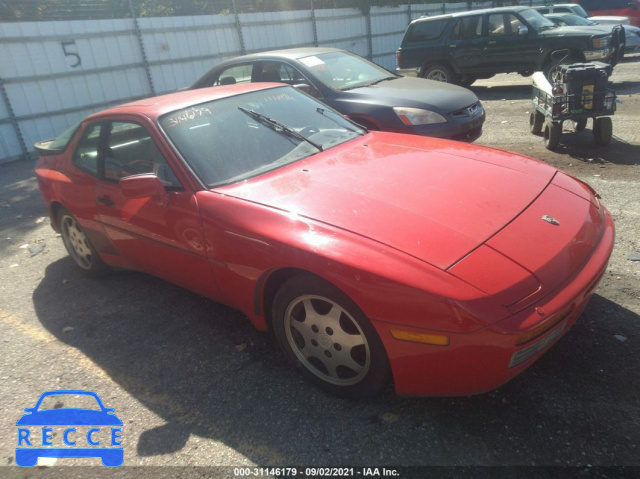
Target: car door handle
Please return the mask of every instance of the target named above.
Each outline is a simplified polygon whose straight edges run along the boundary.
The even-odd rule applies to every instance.
[[[96,197],[96,202],[103,205],[108,206],[113,206],[115,203],[107,196]]]

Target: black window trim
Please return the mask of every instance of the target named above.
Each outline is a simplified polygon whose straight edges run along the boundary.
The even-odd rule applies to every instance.
[[[72,165],[76,168],[99,180],[103,174],[101,170],[101,161],[100,157],[102,149],[101,145],[105,129],[104,128],[105,120],[98,120],[96,121],[87,122],[84,126],[80,125],[74,135],[75,136],[81,130],[82,132],[75,146],[72,157]],[[77,163],[76,158],[82,142],[86,139],[86,136],[89,131],[94,125],[100,126],[100,131],[96,147],[96,170],[95,172],[83,167]]]

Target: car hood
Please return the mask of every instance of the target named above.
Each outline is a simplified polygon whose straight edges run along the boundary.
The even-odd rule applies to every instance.
[[[624,16],[592,16],[587,19],[595,22],[599,22],[602,24],[629,24],[629,18]]]
[[[457,142],[382,132],[373,132],[360,138],[245,182],[216,189],[225,194],[321,222],[379,242],[443,269],[449,267],[492,236],[526,209],[551,181],[556,170],[546,164],[511,153]]]
[[[560,37],[564,36],[568,37],[577,36],[587,36],[598,35],[611,34],[611,31],[605,32],[600,31],[602,25],[591,25],[587,26],[563,26],[541,31],[538,34],[543,37],[549,36],[550,37]]]
[[[383,81],[377,84],[345,91],[337,100],[342,101],[355,101],[392,107],[405,107],[424,108],[444,112],[452,112],[469,106],[478,101],[477,97],[472,91],[456,85],[413,77],[399,77],[392,80]]]
[[[61,408],[57,409],[50,409],[23,415],[17,422],[16,426],[122,426],[121,420],[114,414],[110,414],[101,411],[86,409],[78,409]]]

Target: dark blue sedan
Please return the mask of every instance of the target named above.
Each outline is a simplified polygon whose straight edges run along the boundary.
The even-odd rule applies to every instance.
[[[476,95],[468,89],[455,85],[419,78],[399,76],[365,59],[347,51],[329,48],[300,48],[258,53],[235,58],[217,65],[192,85],[190,89],[249,82],[275,82],[288,84],[307,92],[364,127],[372,129],[468,141],[473,141],[481,135],[485,112]]]

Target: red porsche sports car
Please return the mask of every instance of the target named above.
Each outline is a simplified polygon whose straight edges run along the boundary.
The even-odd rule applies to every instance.
[[[242,310],[259,330],[272,330],[284,352],[310,380],[331,393],[352,397],[377,394],[392,378],[396,393],[416,395],[467,395],[494,389],[527,368],[569,329],[585,306],[605,271],[615,238],[612,218],[591,187],[541,162],[511,153],[452,141],[365,130],[295,88],[278,84],[245,84],[182,92],[135,102],[92,115],[56,139],[36,144],[41,156],[36,168],[39,185],[52,221],[75,264],[93,278],[105,274],[111,267],[136,269],[152,274]]]

